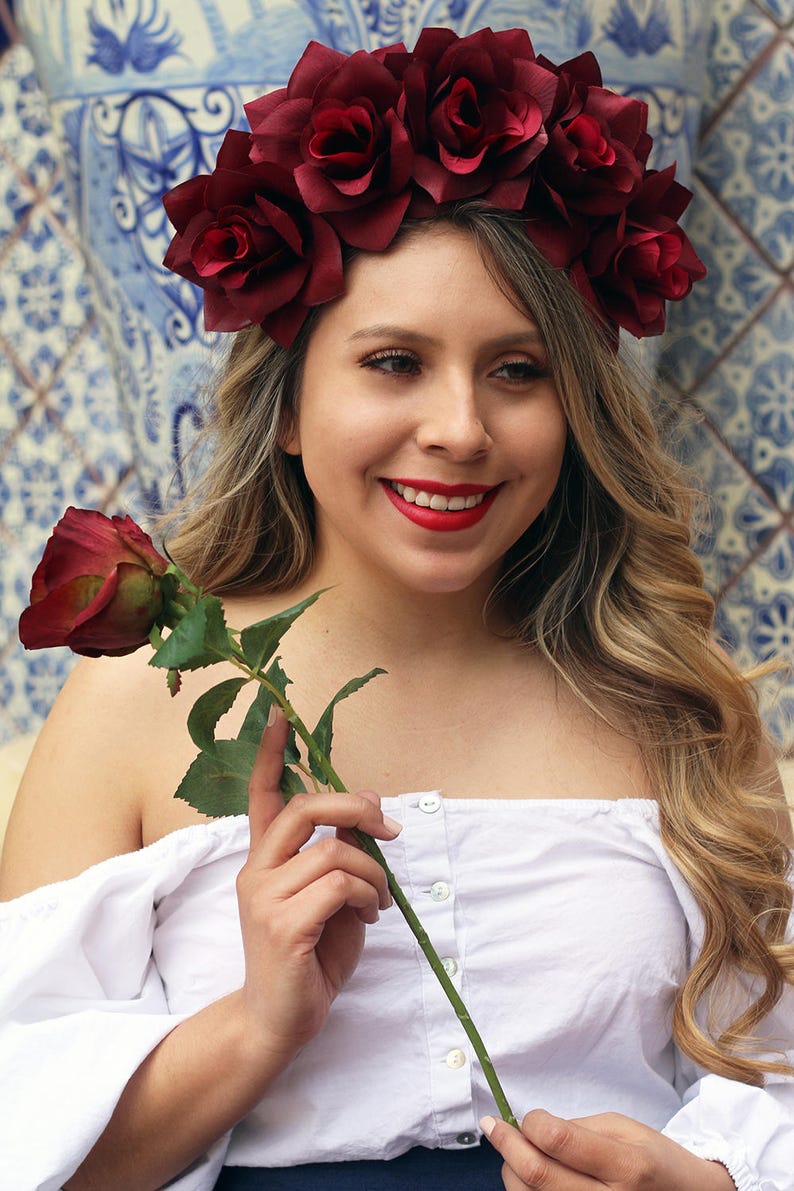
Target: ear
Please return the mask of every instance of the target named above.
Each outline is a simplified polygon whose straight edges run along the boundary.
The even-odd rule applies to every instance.
[[[279,434],[279,445],[285,453],[295,456],[301,455],[301,448],[298,419],[293,412],[285,417],[283,425]]]

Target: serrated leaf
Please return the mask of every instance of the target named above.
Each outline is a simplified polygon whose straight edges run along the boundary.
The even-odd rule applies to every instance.
[[[231,740],[216,741],[213,754],[202,752],[196,757],[181,782],[174,796],[185,801],[202,813],[213,817],[248,813],[248,783],[256,755],[256,746],[247,741]]]
[[[271,617],[256,623],[242,630],[240,637],[240,644],[247,663],[252,669],[259,670],[273,657],[284,634],[304,611],[318,599],[325,589],[316,592],[297,604]]]
[[[273,701],[273,697],[266,687],[259,684],[257,694],[251,705],[238,735],[238,739],[245,739],[253,741],[258,744],[267,722],[270,707]],[[290,681],[280,664],[280,658],[275,658],[266,672],[264,677],[284,697],[286,693],[286,687],[290,685]]]
[[[365,675],[348,681],[334,696],[322,714],[312,734],[316,743],[325,756],[330,758],[333,733],[333,715],[336,705],[351,694],[360,689],[373,678],[387,672],[380,668],[375,668]],[[327,778],[314,757],[309,753],[309,763],[312,774],[321,781],[325,782]]]
[[[205,596],[196,603],[179,622],[149,661],[152,666],[170,669],[193,670],[213,664],[225,658],[230,650],[221,601],[216,596]]]
[[[198,698],[188,716],[187,725],[191,738],[198,748],[205,752],[213,753],[216,747],[215,730],[218,721],[232,707],[241,688],[250,680],[245,677],[227,679],[212,687]]]
[[[263,687],[258,685],[256,694],[249,708],[237,737],[237,739],[250,741],[258,745],[267,722],[269,710],[273,696]]]
[[[297,765],[300,761],[300,753],[297,741],[296,733],[294,728],[291,724],[290,726],[284,752],[285,765]]]
[[[170,668],[167,672],[166,679],[169,692],[172,697],[175,697],[180,691],[182,684],[181,672],[177,669]]]

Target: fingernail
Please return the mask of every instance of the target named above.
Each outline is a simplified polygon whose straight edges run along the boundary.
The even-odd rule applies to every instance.
[[[269,710],[267,722],[267,727],[270,728],[275,724],[278,712],[276,704],[272,703]]]
[[[396,837],[402,830],[402,825],[389,816],[384,814],[383,817],[383,821],[384,825],[391,834],[391,838]]]
[[[482,1118],[479,1123],[481,1129],[486,1136],[486,1137],[490,1137],[496,1124],[496,1119],[492,1116],[489,1115]]]

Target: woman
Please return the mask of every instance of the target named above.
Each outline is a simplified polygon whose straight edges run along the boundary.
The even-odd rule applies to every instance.
[[[79,665],[44,728],[9,827],[1,891],[35,958],[11,987],[6,1053],[16,1077],[8,1134],[23,1132],[37,1093],[37,1154],[16,1143],[15,1187],[488,1187],[517,1187],[697,1190],[791,1186],[794,1086],[784,1050],[792,1029],[788,818],[748,688],[710,643],[712,607],[688,544],[687,497],[659,446],[638,385],[614,356],[614,324],[656,327],[664,301],[647,281],[648,245],[676,258],[666,288],[680,295],[699,271],[672,214],[671,176],[648,173],[642,113],[600,90],[589,65],[538,63],[524,35],[428,33],[412,53],[336,56],[310,48],[286,90],[250,106],[253,134],[230,134],[213,177],[185,184],[168,201],[178,231],[168,262],[206,286],[209,323],[239,331],[215,403],[213,462],[171,548],[192,578],[222,594],[229,622],[241,626],[327,588],[283,642],[283,663],[309,722],[350,675],[379,665],[388,671],[338,710],[334,762],[354,793],[280,799],[285,721],[272,716],[251,777],[248,817],[207,821],[171,796],[193,755],[183,706],[212,682],[202,670],[185,675],[186,699],[171,701],[137,654]],[[520,1132],[490,1118],[491,1102],[462,1034],[393,912],[381,869],[350,842],[353,826],[377,837],[470,1005],[512,1102],[526,1115]],[[617,235],[607,287],[598,251]],[[564,191],[572,144],[582,177]],[[338,138],[367,130],[367,154]],[[562,232],[554,194],[571,198]],[[564,240],[568,276],[556,264]]]

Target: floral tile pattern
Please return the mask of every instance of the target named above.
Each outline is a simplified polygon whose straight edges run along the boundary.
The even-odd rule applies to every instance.
[[[459,30],[525,23],[538,48],[562,60],[595,43],[609,82],[647,100],[664,157],[678,156],[683,172],[693,165],[697,192],[687,227],[709,269],[709,277],[672,316],[659,362],[683,428],[682,455],[708,494],[696,544],[717,603],[717,628],[744,667],[774,655],[794,661],[794,233],[794,0],[714,0],[709,10],[693,0],[466,0],[390,6],[351,0],[281,0],[265,6],[254,0],[150,0],[133,36],[133,7],[90,0],[57,6],[49,0],[21,0],[15,6],[50,98],[47,104],[28,48],[15,44],[0,57],[0,470],[0,741],[38,726],[74,660],[62,650],[25,655],[16,638],[16,622],[47,533],[69,502],[130,513],[142,522],[163,497],[165,478],[193,430],[196,386],[206,357],[195,292],[164,274],[159,264],[167,233],[158,199],[162,188],[205,167],[243,100],[284,81],[285,66],[312,36],[343,49],[414,40],[420,24],[455,23]],[[794,756],[794,680],[779,674],[761,684],[761,707],[781,752]],[[86,185],[84,160],[96,167]]]
[[[751,235],[773,263],[785,270],[794,263],[794,47],[788,39],[779,39],[771,54],[754,76],[752,87],[746,88],[703,141],[698,164],[699,175],[746,231]]]
[[[790,348],[794,340],[794,292],[784,288],[778,297],[725,357],[721,365],[697,390],[697,400],[737,456],[784,513],[792,509],[792,475],[794,463],[794,357]]]
[[[719,107],[741,81],[748,68],[766,48],[777,34],[776,23],[751,0],[716,0],[707,60],[702,113],[704,124],[708,123]]]

